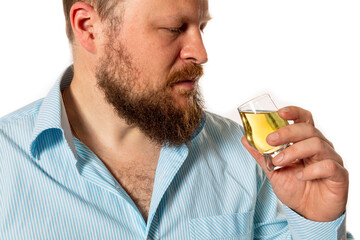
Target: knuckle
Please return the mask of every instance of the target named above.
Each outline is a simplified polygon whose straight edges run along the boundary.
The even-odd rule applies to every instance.
[[[347,181],[349,182],[349,173],[347,169],[345,167],[344,169],[344,173]]]
[[[296,144],[295,144],[291,146],[286,148],[284,151],[286,151],[286,155],[289,157],[297,156],[298,151],[297,146]]]
[[[318,131],[313,125],[309,124],[308,125],[308,130],[310,135],[313,136],[318,136],[318,134],[319,136]]]
[[[309,138],[312,137],[319,136],[319,131],[310,123],[306,122],[305,124],[304,122],[302,127],[304,132]]]
[[[322,139],[318,137],[313,137],[312,139],[312,143],[315,148],[320,149],[324,148],[324,143]]]
[[[342,158],[341,157],[341,156],[336,153],[336,154],[338,158],[338,163],[343,167],[344,167],[344,163]]]
[[[312,119],[313,117],[313,115],[310,111],[306,110],[307,111],[307,115],[309,119]]]
[[[312,113],[310,111],[306,110],[305,111],[306,115],[308,120],[311,121],[313,117]]]
[[[328,162],[327,160],[324,166],[324,168],[325,168],[327,172],[332,173],[333,173],[337,170],[338,166],[336,163],[336,162],[329,160]]]

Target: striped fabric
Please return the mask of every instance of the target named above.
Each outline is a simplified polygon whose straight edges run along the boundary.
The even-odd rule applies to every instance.
[[[79,141],[72,137],[62,101],[60,91],[71,83],[73,69],[69,68],[46,97],[27,106],[5,117],[0,120],[0,239],[155,239],[340,239],[345,233],[345,215],[333,222],[325,223],[312,222],[301,217],[278,201],[265,175],[239,141],[242,135],[240,127],[233,122],[206,112],[202,127],[187,144],[180,147],[163,146],[158,163],[148,219],[144,220],[133,201],[92,151]]]

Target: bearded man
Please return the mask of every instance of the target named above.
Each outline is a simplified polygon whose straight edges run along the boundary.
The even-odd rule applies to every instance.
[[[0,120],[0,187],[0,239],[254,239],[339,239],[345,237],[345,213],[349,180],[341,158],[334,150],[332,144],[315,128],[310,112],[297,107],[288,107],[280,110],[278,115],[287,120],[292,120],[296,123],[280,129],[268,137],[268,143],[275,146],[287,143],[294,143],[275,159],[275,165],[285,167],[273,172],[267,172],[262,156],[250,147],[236,123],[204,111],[198,82],[203,73],[202,65],[207,61],[207,55],[202,39],[202,32],[210,18],[207,0],[83,0],[63,0],[67,31],[73,54],[73,65],[66,70],[46,97]]]

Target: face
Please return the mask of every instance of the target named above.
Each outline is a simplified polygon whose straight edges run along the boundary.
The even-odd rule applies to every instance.
[[[209,18],[208,14],[207,1],[203,0],[134,0],[125,2],[124,12],[114,14],[123,14],[119,30],[115,32],[108,27],[96,71],[99,87],[104,91],[107,101],[112,104],[120,117],[126,120],[128,124],[137,126],[152,139],[160,143],[165,141],[176,145],[181,144],[188,140],[199,125],[203,114],[201,99],[198,89],[198,81],[202,74],[202,69],[201,65],[207,61],[207,55],[202,40],[202,32]]]

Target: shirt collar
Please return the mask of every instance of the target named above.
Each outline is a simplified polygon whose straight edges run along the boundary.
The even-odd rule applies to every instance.
[[[192,136],[191,141],[193,141],[200,133],[204,127],[206,123],[206,113],[204,112],[202,116],[201,122],[198,128],[197,128]]]
[[[54,135],[54,136],[65,137],[69,145],[75,156],[76,156],[75,146],[74,145],[69,123],[67,117],[61,94],[62,90],[69,86],[72,80],[73,76],[73,66],[69,66],[57,81],[48,94],[44,99],[40,107],[38,117],[34,129],[32,136],[32,140],[30,146],[30,152],[34,158],[38,158],[41,151],[42,150],[40,146],[39,142],[43,136],[50,133]],[[61,134],[54,134],[54,131]]]

